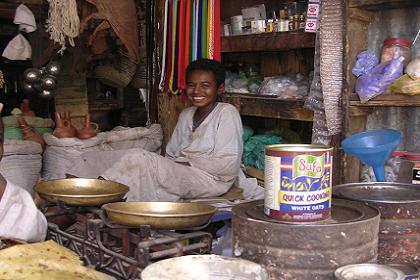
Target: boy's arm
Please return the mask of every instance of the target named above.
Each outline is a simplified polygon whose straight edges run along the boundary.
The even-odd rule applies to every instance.
[[[1,113],[3,109],[3,103],[0,103],[0,146],[0,162],[3,156],[3,152],[4,136],[4,127],[1,115]],[[2,198],[6,188],[7,183],[4,177],[0,173],[0,202]]]
[[[2,175],[0,173],[0,202],[2,198],[6,187],[7,182],[6,181]]]

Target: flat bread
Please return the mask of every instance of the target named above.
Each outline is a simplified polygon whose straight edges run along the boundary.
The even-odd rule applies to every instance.
[[[30,279],[33,280],[41,279],[62,280],[72,279],[89,280],[110,280],[114,278],[89,268],[85,267],[77,255],[72,251],[50,240],[49,241],[31,244],[17,245],[0,251],[0,280]]]

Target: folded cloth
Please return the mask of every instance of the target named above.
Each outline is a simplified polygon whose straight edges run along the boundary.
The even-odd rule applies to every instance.
[[[19,30],[21,30],[27,33],[33,32],[37,29],[34,15],[30,9],[26,6],[24,4],[20,4],[17,8],[15,12],[14,23],[19,25]]]
[[[19,34],[13,38],[8,44],[4,50],[2,56],[10,60],[24,60],[31,59],[32,53],[32,49],[30,44],[27,40],[22,34]]]

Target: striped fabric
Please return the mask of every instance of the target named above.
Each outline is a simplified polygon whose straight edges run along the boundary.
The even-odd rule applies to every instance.
[[[185,70],[190,62],[202,58],[217,59],[219,62],[221,57],[220,42],[220,0],[165,0],[164,39],[161,76],[159,85],[160,89],[172,94],[177,95],[181,93],[186,87]]]

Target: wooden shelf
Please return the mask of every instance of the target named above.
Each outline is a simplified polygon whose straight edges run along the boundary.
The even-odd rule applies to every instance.
[[[418,0],[350,0],[349,3],[349,7],[352,8],[359,8],[373,11],[377,10],[394,9],[412,7],[420,6],[420,1]]]
[[[313,121],[313,111],[303,107],[304,103],[304,100],[287,99],[288,100],[283,99],[247,94],[226,93],[226,94],[221,95],[222,101],[228,103],[232,104],[237,108],[241,115],[248,116],[293,120],[306,121]]]
[[[222,52],[238,52],[261,51],[274,51],[295,49],[302,48],[314,48],[315,42],[315,33],[297,32],[271,32],[267,33],[255,34],[221,37],[221,48]]]
[[[420,95],[411,96],[399,94],[384,94],[372,99],[365,103],[361,103],[357,95],[352,95],[350,98],[350,106],[377,107],[420,107]]]

